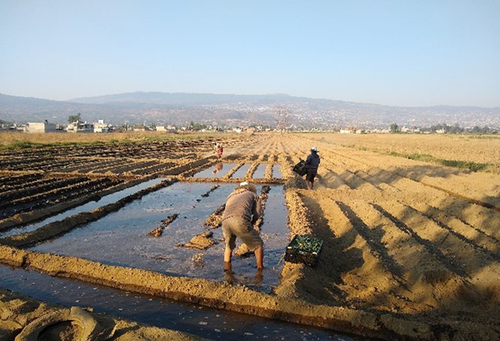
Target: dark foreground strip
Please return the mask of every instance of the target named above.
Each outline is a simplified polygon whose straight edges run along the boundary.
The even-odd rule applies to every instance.
[[[222,309],[290,322],[320,327],[358,335],[387,339],[422,340],[446,339],[452,335],[458,339],[472,339],[469,330],[482,330],[483,335],[495,339],[500,331],[500,326],[462,322],[442,320],[424,321],[412,316],[405,316],[384,312],[372,312],[336,306],[315,305],[296,299],[265,294],[242,285],[232,285],[226,282],[221,283],[197,278],[174,277],[147,270],[116,266],[112,266],[74,257],[62,256],[29,251],[0,245],[0,263],[22,268],[31,269],[54,276],[75,279],[95,284],[99,284],[132,292],[147,294]]]

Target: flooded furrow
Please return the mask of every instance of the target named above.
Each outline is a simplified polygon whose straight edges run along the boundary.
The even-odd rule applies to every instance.
[[[273,177],[276,178],[280,179],[282,178],[281,167],[280,165],[276,164],[273,167]]]
[[[117,201],[125,197],[162,181],[165,178],[156,178],[125,189],[121,191],[104,196],[97,201],[92,201],[80,206],[68,210],[35,223],[1,232],[0,233],[0,238],[32,231],[52,222],[58,221],[81,212],[85,212],[93,210],[97,208]]]
[[[265,176],[265,172],[267,165],[266,163],[261,163],[256,169],[254,172],[252,177],[257,179],[264,178]]]
[[[237,170],[232,176],[232,178],[244,178],[246,173],[247,173],[248,169],[250,168],[251,164],[245,164]]]
[[[192,177],[197,178],[220,178],[224,176],[230,170],[238,164],[236,163],[222,163],[220,162],[197,173]]]
[[[256,339],[282,340],[287,339],[320,340],[328,339],[341,340],[356,340],[356,338],[338,334],[331,331],[288,323],[222,310],[208,308],[191,304],[94,285],[72,280],[58,278],[32,271],[0,266],[0,287],[43,301],[68,307],[74,306],[92,307],[95,313],[103,313],[149,325],[186,332],[208,339],[233,340],[249,337]]]
[[[279,282],[281,266],[277,265],[285,249],[288,240],[287,215],[282,186],[272,186],[264,216],[264,223],[261,229],[265,245],[264,268],[263,276],[256,277],[255,257],[233,259],[233,275],[229,278],[222,268],[224,247],[221,228],[213,230],[213,239],[217,244],[206,250],[200,250],[178,247],[178,244],[187,243],[192,237],[205,231],[204,221],[216,208],[225,203],[225,199],[234,188],[234,184],[222,184],[207,196],[203,196],[213,187],[212,183],[179,183],[153,192],[109,215],[72,231],[56,239],[34,246],[34,250],[84,258],[106,264],[132,267],[155,271],[169,275],[202,278],[219,281],[228,280],[253,286],[269,293]],[[152,237],[147,234],[162,224],[162,220],[173,214],[179,214],[177,218],[163,230],[161,237]]]

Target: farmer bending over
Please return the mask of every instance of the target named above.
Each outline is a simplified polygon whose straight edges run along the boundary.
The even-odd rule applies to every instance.
[[[224,270],[231,270],[231,262],[232,252],[236,245],[235,241],[237,236],[242,242],[246,244],[249,250],[254,251],[257,265],[257,269],[261,270],[263,267],[263,242],[258,233],[253,229],[253,224],[261,215],[261,207],[259,199],[256,193],[256,186],[247,182],[241,182],[227,198],[225,209],[223,216],[222,223],[223,234],[225,242],[224,265]]]

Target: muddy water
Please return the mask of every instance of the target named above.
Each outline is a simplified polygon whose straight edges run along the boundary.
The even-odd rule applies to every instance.
[[[276,178],[280,179],[282,178],[281,167],[280,165],[276,164],[274,165],[273,166],[273,177]]]
[[[198,178],[220,178],[224,176],[227,172],[237,165],[236,163],[218,163],[194,175],[193,177]]]
[[[63,212],[33,224],[27,225],[23,227],[15,228],[4,232],[0,232],[0,238],[6,237],[12,235],[33,231],[49,223],[60,220],[75,214],[92,210],[97,208],[117,201],[125,197],[162,181],[165,178],[157,178],[139,184],[135,186],[102,197],[101,200],[89,202],[85,204]]]
[[[257,179],[264,178],[265,176],[265,172],[267,165],[268,164],[262,163],[257,167],[253,175],[253,178]]]
[[[256,276],[255,257],[233,259],[233,276],[228,276],[222,269],[224,245],[221,241],[222,237],[221,227],[214,230],[214,240],[219,243],[206,250],[199,250],[177,247],[178,243],[186,243],[195,235],[205,231],[204,221],[215,209],[225,202],[226,197],[234,188],[235,184],[222,184],[207,197],[200,196],[212,187],[213,183],[186,183],[178,182],[171,186],[152,193],[99,220],[72,231],[59,238],[34,247],[36,251],[81,257],[107,264],[134,267],[155,271],[171,275],[203,278],[220,281],[225,280],[246,284],[269,293],[279,282],[279,275],[283,263],[278,264],[288,242],[287,215],[282,186],[273,186],[270,192],[262,227],[262,237],[265,243],[264,266],[263,276]],[[162,220],[175,213],[179,214],[178,218],[165,228],[162,236],[157,239],[146,234],[160,225]],[[201,265],[193,263],[192,258],[198,254],[202,254],[203,261]]]
[[[335,334],[330,331],[287,323],[221,310],[212,309],[150,296],[137,294],[60,278],[56,278],[35,272],[0,266],[0,286],[18,293],[30,296],[43,301],[70,307],[70,306],[93,307],[95,313],[104,313],[150,325],[186,332],[209,339],[234,340],[241,338],[279,340],[289,339],[296,340],[357,340],[351,337]]]
[[[252,164],[245,164],[237,170],[232,176],[232,178],[244,178],[247,172],[251,165]]]

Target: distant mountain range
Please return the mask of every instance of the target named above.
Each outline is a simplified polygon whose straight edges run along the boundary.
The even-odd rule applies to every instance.
[[[25,97],[12,96],[0,94],[0,120],[21,123],[47,120],[54,123],[67,123],[68,116],[80,113],[83,120],[92,122],[102,119],[114,124],[130,123],[185,124],[193,121],[198,123],[235,125],[254,124],[274,125],[277,108],[287,109],[289,113],[289,125],[302,128],[317,128],[356,126],[362,128],[386,127],[392,123],[402,125],[422,127],[440,123],[457,124],[463,127],[484,126],[500,128],[500,108],[465,107],[449,106],[417,107],[399,107],[290,96],[282,94],[254,95],[204,94],[146,92],[135,92],[94,97],[78,98],[67,101],[56,101]]]

